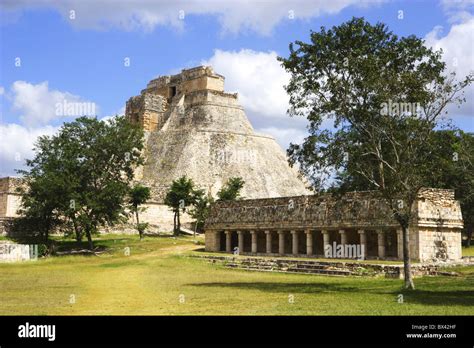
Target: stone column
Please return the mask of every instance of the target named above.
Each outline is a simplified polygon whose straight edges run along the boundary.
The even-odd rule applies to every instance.
[[[378,240],[378,257],[382,259],[383,258],[385,258],[385,234],[383,230],[377,230]]]
[[[323,254],[326,258],[326,246],[330,244],[330,240],[329,231],[327,230],[322,230],[321,232],[323,236]]]
[[[313,255],[313,235],[311,230],[307,230],[305,231],[306,237],[306,251],[307,255]]]
[[[252,253],[257,253],[257,231],[251,230],[253,231],[250,231],[252,237],[251,240],[251,249]]]
[[[398,230],[397,228],[397,255],[399,260],[403,260],[403,231],[400,227]]]
[[[243,253],[244,251],[244,231],[237,231],[238,235],[238,244],[239,254]]]
[[[345,230],[339,230],[339,234],[341,235],[341,243],[343,246],[347,244],[347,235]]]
[[[292,254],[297,255],[298,253],[298,232],[293,230],[292,232],[291,230],[292,238]]]
[[[284,231],[278,231],[279,239],[279,253],[280,255],[284,255],[285,253],[285,236]]]
[[[266,237],[266,253],[269,254],[272,252],[272,236],[271,231],[267,230],[265,231]]]
[[[363,259],[366,259],[367,257],[367,251],[368,253],[367,246],[367,236],[365,230],[358,230],[358,233],[360,237],[360,243],[361,247],[363,250]]]
[[[231,239],[232,233],[231,231],[225,231],[226,239],[226,252],[231,253],[232,251]]]

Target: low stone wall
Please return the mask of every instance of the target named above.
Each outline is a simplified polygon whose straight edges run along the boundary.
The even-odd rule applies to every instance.
[[[18,244],[10,242],[0,242],[0,262],[11,262],[32,260],[36,260],[38,253],[38,245],[32,245]]]

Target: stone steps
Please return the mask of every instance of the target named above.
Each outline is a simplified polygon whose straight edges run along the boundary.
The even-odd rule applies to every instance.
[[[326,265],[316,261],[314,262],[305,262],[291,261],[293,262],[279,261],[275,262],[258,259],[254,259],[250,260],[246,259],[241,260],[235,259],[224,262],[225,267],[235,269],[259,271],[269,271],[285,273],[326,275],[335,276],[345,276],[356,275],[355,273],[348,270]]]
[[[306,268],[277,268],[269,266],[255,265],[246,265],[246,266],[236,263],[227,263],[224,267],[242,270],[252,271],[273,272],[285,273],[300,274],[327,275],[325,276],[344,276],[355,275],[351,272],[346,270],[316,269]]]

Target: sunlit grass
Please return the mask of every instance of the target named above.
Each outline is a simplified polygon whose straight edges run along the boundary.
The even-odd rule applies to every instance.
[[[335,277],[259,272],[227,269],[220,265],[189,257],[189,253],[196,254],[204,247],[195,243],[191,237],[172,238],[168,237],[148,237],[140,243],[137,236],[107,235],[95,243],[106,251],[96,256],[83,255],[51,257],[32,262],[9,264],[0,264],[0,314],[27,315],[103,315],[201,315],[206,314],[229,315],[449,315],[474,314],[474,267],[464,267],[462,277],[427,277],[415,279],[417,291],[402,291],[402,280],[364,277]],[[73,241],[62,245],[62,249],[74,247]],[[131,255],[126,256],[125,251],[128,246]],[[398,302],[401,293],[403,297],[403,303]]]

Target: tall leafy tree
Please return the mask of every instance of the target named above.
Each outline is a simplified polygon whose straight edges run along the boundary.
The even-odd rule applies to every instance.
[[[288,152],[291,164],[298,163],[301,171],[308,176],[316,189],[321,189],[329,176],[350,177],[355,184],[362,185],[374,190],[390,206],[392,215],[403,229],[403,244],[405,287],[414,289],[408,248],[409,232],[408,227],[413,218],[412,207],[422,187],[429,183],[430,164],[439,155],[433,151],[433,130],[443,126],[442,118],[449,104],[464,102],[463,89],[473,81],[472,74],[457,82],[453,74],[446,74],[446,65],[441,59],[441,51],[436,52],[425,46],[423,40],[414,36],[400,37],[394,34],[382,22],[372,25],[361,18],[354,18],[347,22],[329,29],[322,27],[319,32],[311,32],[309,43],[300,41],[290,44],[289,58],[279,58],[283,66],[292,75],[286,90],[290,97],[289,115],[307,117],[309,134],[302,144],[291,144]],[[331,127],[323,127],[323,121],[334,123]],[[349,185],[339,185],[338,189],[344,191]]]
[[[182,212],[184,213],[188,207],[195,205],[198,199],[204,193],[200,190],[196,190],[193,183],[192,179],[183,176],[178,179],[173,181],[166,195],[164,200],[165,204],[169,206],[172,210],[174,214],[174,227],[173,232],[175,236],[179,235],[181,227],[180,214]]]
[[[93,249],[92,236],[100,226],[112,225],[124,218],[124,203],[136,167],[144,162],[141,156],[143,132],[139,127],[131,124],[123,117],[116,117],[106,123],[95,118],[81,117],[72,122],[65,123],[56,135],[40,138],[36,145],[34,158],[26,161],[29,169],[19,172],[25,176],[27,184],[24,194],[24,202],[37,202],[34,206],[23,204],[26,212],[33,211],[38,208],[39,203],[47,205],[64,220],[68,218],[72,221],[77,234],[84,233],[88,240],[89,248]],[[38,192],[37,187],[42,188]]]
[[[141,241],[143,238],[144,230],[147,228],[148,224],[144,223],[140,223],[139,216],[139,212],[146,209],[140,206],[146,203],[146,201],[150,199],[150,188],[139,184],[137,184],[130,189],[129,198],[130,212],[135,215],[137,232],[138,230]]]
[[[196,191],[196,201],[193,208],[188,212],[196,221],[196,226],[195,231],[202,232],[206,220],[209,214],[211,205],[214,201],[212,195],[208,194],[207,195],[202,191]]]

